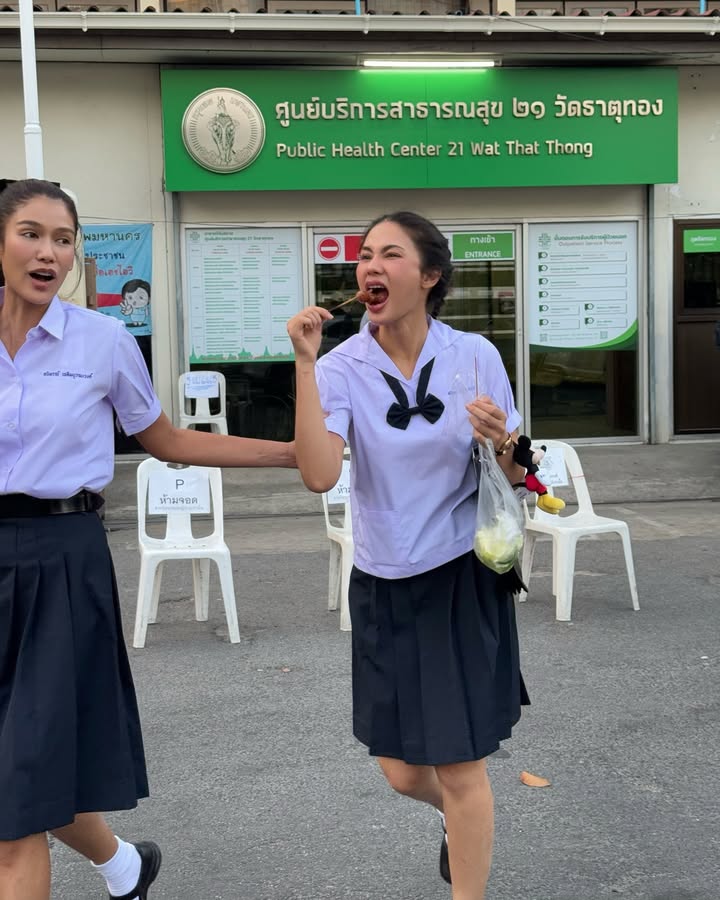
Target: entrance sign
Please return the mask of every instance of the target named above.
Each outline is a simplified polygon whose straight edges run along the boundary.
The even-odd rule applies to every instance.
[[[637,225],[633,222],[574,223],[532,224],[529,229],[528,331],[531,350],[567,348],[602,349],[624,349],[635,346],[637,335]]]
[[[302,308],[301,232],[299,228],[189,227],[185,231],[186,288],[189,324],[189,362],[195,363],[292,361],[294,357],[286,328],[287,321]]]
[[[461,232],[449,232],[443,228],[443,234],[447,239],[452,255],[452,261],[457,263],[480,261],[506,261],[515,259],[515,233],[511,231]],[[314,238],[315,244],[314,264],[340,263],[341,264],[357,262],[363,234],[316,234]]]
[[[515,259],[514,242],[514,232],[486,232],[482,233],[455,233],[450,236],[450,243],[453,261],[494,261],[511,260]]]
[[[270,70],[235,70],[169,69],[161,71],[166,190],[175,191],[388,189],[665,183],[677,181],[677,71],[661,67],[641,69],[504,69],[448,71]],[[207,93],[221,98],[222,91],[240,93],[265,125],[264,144],[257,144],[241,169],[212,166],[183,143],[183,123]],[[206,121],[197,119],[191,148],[205,147],[214,160],[217,111]],[[224,99],[224,134],[241,135],[248,129],[245,117]]]

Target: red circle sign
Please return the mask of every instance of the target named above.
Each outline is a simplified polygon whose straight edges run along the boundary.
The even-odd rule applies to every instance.
[[[331,260],[335,259],[340,255],[341,247],[339,241],[332,237],[326,237],[319,242],[318,247],[318,253],[324,260]]]

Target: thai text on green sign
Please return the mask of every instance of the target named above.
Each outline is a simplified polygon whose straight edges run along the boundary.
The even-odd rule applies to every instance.
[[[686,253],[720,253],[720,229],[688,229],[683,231],[683,251]]]
[[[456,233],[452,235],[452,257],[454,261],[489,260],[514,260],[514,232],[484,232],[482,233]]]
[[[249,70],[163,70],[162,89],[166,183],[168,190],[286,190],[430,188],[661,183],[677,181],[677,73],[672,68],[584,69],[500,69],[467,71]],[[182,122],[189,105],[204,91],[221,88],[242,92],[260,111],[264,126],[264,142],[253,136],[230,104],[216,100],[225,143],[203,167],[183,144]],[[195,124],[191,140],[197,145],[205,141],[209,157],[215,153],[207,125]],[[245,154],[252,160],[238,172],[209,171],[234,158],[242,161]]]

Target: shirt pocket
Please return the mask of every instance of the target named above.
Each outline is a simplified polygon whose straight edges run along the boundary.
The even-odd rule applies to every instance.
[[[355,541],[369,559],[376,564],[395,565],[406,562],[409,554],[410,538],[403,514],[394,510],[378,510],[365,508],[358,511]]]
[[[444,400],[445,408],[441,421],[443,425],[443,435],[447,437],[458,436],[472,436],[472,430],[466,405],[475,398],[473,375],[470,371],[457,371],[453,377]]]

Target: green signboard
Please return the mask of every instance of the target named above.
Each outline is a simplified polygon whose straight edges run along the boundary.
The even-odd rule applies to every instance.
[[[514,232],[485,232],[481,233],[453,233],[452,238],[452,261],[493,260],[513,260],[515,256],[514,249]]]
[[[435,71],[321,70],[165,70],[161,72],[166,186],[170,191],[437,188],[661,183],[677,181],[677,72],[670,68],[598,69],[538,69]]]
[[[684,253],[720,253],[720,229],[688,229],[683,232],[683,247]]]

